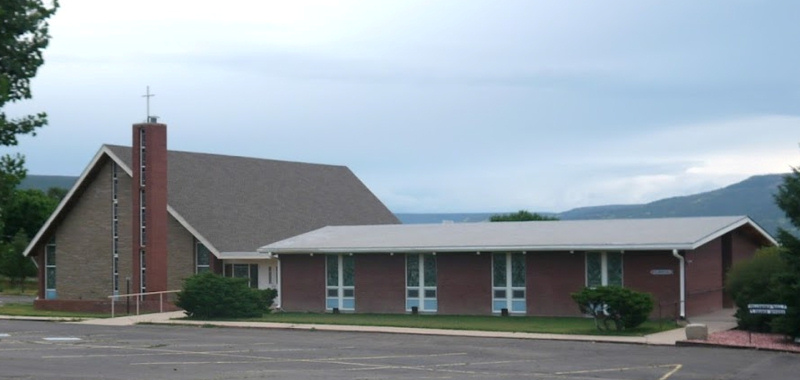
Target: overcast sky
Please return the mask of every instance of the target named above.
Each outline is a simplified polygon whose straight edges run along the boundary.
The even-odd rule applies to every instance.
[[[45,54],[46,62],[32,84],[34,99],[6,108],[11,115],[47,111],[51,122],[34,138],[22,138],[19,147],[0,151],[25,153],[30,174],[79,175],[103,143],[130,145],[131,124],[146,119],[145,88],[149,85],[153,94],[150,111],[168,125],[169,149],[341,165],[347,166],[394,212],[564,211],[579,206],[643,202],[718,188],[757,174],[786,172],[800,161],[800,1],[510,1],[498,0],[408,1],[262,1],[64,0],[51,23],[52,41]]]

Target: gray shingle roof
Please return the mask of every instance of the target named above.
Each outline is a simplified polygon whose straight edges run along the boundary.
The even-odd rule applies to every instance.
[[[746,216],[729,217],[593,220],[533,222],[476,223],[424,225],[362,226],[330,226],[258,248],[260,252],[278,254],[305,253],[393,252],[463,252],[512,250],[517,251],[596,250],[634,250],[693,249],[739,227],[746,226],[765,244],[777,245],[772,237]]]
[[[252,252],[259,246],[330,225],[391,224],[400,222],[347,167],[199,153],[168,151],[168,205],[219,252]],[[130,169],[132,160],[130,147],[104,145]]]

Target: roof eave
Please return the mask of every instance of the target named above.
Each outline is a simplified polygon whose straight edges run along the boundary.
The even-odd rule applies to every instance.
[[[566,251],[659,251],[686,250],[693,249],[690,243],[676,243],[674,244],[630,245],[623,244],[617,245],[563,245],[541,246],[443,246],[397,247],[348,247],[326,248],[281,248],[265,246],[258,249],[259,253],[270,253],[275,255],[284,254],[309,254],[313,253],[324,254],[357,253],[417,253],[440,252],[539,252]]]

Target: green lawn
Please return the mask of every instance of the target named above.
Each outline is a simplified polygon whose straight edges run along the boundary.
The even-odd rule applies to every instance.
[[[641,336],[676,328],[674,321],[665,321],[661,324],[657,321],[649,321],[637,328],[620,332],[613,331],[609,332],[597,331],[593,319],[587,318],[565,317],[514,317],[478,316],[411,315],[403,314],[327,314],[305,313],[276,313],[266,314],[262,317],[248,320],[253,321],[310,324],[330,324],[372,326],[384,326],[441,329],[516,332],[565,334],[610,335]]]
[[[80,318],[105,318],[110,317],[110,314],[84,313],[78,312],[49,311],[41,310],[35,310],[32,304],[10,303],[0,306],[0,315],[21,316],[48,317]]]

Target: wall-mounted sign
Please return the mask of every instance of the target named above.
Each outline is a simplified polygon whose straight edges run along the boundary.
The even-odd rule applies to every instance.
[[[669,269],[654,269],[650,271],[651,276],[652,275],[671,275],[673,274],[673,270]]]

